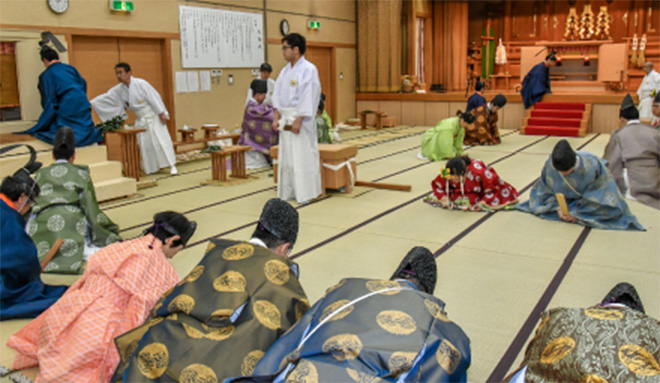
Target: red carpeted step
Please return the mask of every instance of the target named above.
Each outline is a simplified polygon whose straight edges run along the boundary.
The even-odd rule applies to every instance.
[[[535,109],[531,111],[531,117],[550,118],[561,118],[578,119],[582,119],[583,115],[583,111],[571,111],[551,110],[545,109],[537,110]]]
[[[539,118],[533,117],[528,119],[528,125],[535,126],[565,127],[570,127],[579,128],[581,124],[581,119],[573,119],[551,118]]]
[[[557,136],[574,137],[578,137],[579,133],[579,129],[577,128],[558,127],[542,126],[525,126],[525,135],[542,135]]]
[[[585,110],[585,103],[566,103],[544,102],[537,102],[534,106],[534,110],[544,109],[559,110]]]

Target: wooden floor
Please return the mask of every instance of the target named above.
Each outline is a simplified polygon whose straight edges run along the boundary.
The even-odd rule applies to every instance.
[[[335,193],[324,199],[298,208],[301,220],[299,239],[292,253],[301,270],[301,282],[312,303],[321,297],[326,289],[345,277],[388,278],[406,252],[415,245],[426,246],[436,254],[439,273],[435,295],[445,301],[449,318],[461,326],[471,339],[472,357],[468,380],[476,382],[496,381],[517,365],[542,310],[558,306],[582,307],[598,303],[616,282],[627,281],[636,285],[649,315],[660,319],[660,212],[632,201],[630,207],[648,232],[589,230],[574,224],[547,221],[518,211],[489,214],[445,211],[423,203],[420,199],[430,192],[430,183],[444,163],[421,162],[417,157],[424,127],[398,127],[377,132],[365,131],[341,133],[345,141],[359,145],[357,172],[359,180],[411,184],[412,192],[376,190],[359,187],[350,195]],[[217,237],[248,240],[264,202],[277,195],[270,170],[253,171],[254,181],[228,186],[201,186],[201,182],[211,178],[210,160],[179,165],[179,175],[158,174],[159,187],[141,190],[142,196],[105,205],[105,212],[121,227],[123,238],[132,238],[140,234],[155,213],[169,209],[179,210],[199,224],[189,246],[171,261],[180,275],[185,276],[201,259],[209,239]],[[558,137],[520,135],[514,131],[502,130],[503,143],[497,146],[468,148],[465,153],[493,165],[502,178],[518,188],[524,201]],[[610,136],[590,134],[586,137],[569,139],[572,145],[601,156]],[[28,321],[0,322],[0,339],[2,343]],[[72,283],[75,277],[47,275],[43,279],[50,283]],[[10,358],[12,351],[2,345],[2,362]],[[36,376],[33,368],[26,376]]]

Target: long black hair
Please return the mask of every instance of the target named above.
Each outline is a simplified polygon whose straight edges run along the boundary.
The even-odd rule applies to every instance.
[[[467,166],[471,165],[471,159],[466,155],[450,159],[446,164],[446,166],[450,171],[450,175],[456,175],[460,176],[465,174],[467,170]]]

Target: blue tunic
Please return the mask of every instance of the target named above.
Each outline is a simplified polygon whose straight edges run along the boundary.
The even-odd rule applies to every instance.
[[[541,62],[532,68],[525,77],[523,81],[521,93],[525,108],[527,109],[542,99],[545,94],[551,92],[550,82],[549,69],[545,64],[545,62]]]
[[[49,65],[39,77],[38,87],[41,97],[41,103],[43,110],[36,125],[30,129],[18,134],[29,134],[42,141],[52,144],[59,127],[67,126],[73,129],[77,147],[87,146],[103,140],[102,134],[96,129],[91,117],[91,107],[86,94],[86,82],[74,67],[60,62]]]
[[[529,200],[519,204],[517,208],[522,211],[531,213],[550,220],[560,220],[557,211],[559,207],[555,194],[564,193],[570,214],[578,219],[577,224],[594,228],[623,230],[630,229],[645,230],[630,210],[624,198],[620,193],[614,180],[610,173],[598,157],[590,153],[578,151],[579,163],[574,171],[567,175],[563,176],[553,168],[551,159],[547,160],[540,178],[534,185],[531,191]]]
[[[485,98],[481,95],[477,93],[473,93],[469,98],[467,103],[467,107],[465,112],[468,113],[472,110],[479,107],[480,106],[487,104],[487,102]]]
[[[34,318],[47,309],[64,294],[69,286],[55,286],[45,285],[40,278],[41,268],[37,254],[37,250],[31,239],[24,230],[24,218],[4,201],[0,201],[0,220],[2,229],[0,233],[0,261],[1,265],[0,288],[0,320],[19,318]]]

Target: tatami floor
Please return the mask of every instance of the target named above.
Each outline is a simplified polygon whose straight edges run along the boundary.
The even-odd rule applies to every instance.
[[[628,202],[647,232],[589,230],[574,224],[547,221],[516,211],[491,214],[445,211],[423,203],[420,199],[430,192],[430,183],[444,163],[423,162],[417,158],[422,134],[428,127],[398,127],[381,131],[341,132],[345,142],[359,145],[357,172],[359,180],[413,185],[411,192],[379,190],[358,187],[349,195],[334,193],[323,199],[298,208],[301,220],[300,236],[292,254],[301,269],[301,282],[311,302],[318,300],[327,288],[345,277],[387,278],[412,246],[425,246],[436,254],[439,273],[435,295],[445,301],[449,318],[459,324],[471,339],[472,357],[468,380],[475,382],[497,381],[520,363],[522,354],[542,310],[557,306],[583,307],[599,302],[613,285],[621,281],[632,282],[637,288],[649,315],[660,319],[660,212],[633,201]],[[180,165],[177,177],[159,173],[157,187],[140,190],[137,198],[105,204],[105,211],[121,228],[123,238],[132,238],[140,234],[155,213],[170,209],[185,213],[198,223],[198,228],[188,247],[171,261],[183,278],[202,257],[208,240],[215,237],[248,240],[264,202],[277,195],[270,171],[254,171],[252,181],[231,186],[200,186],[211,176],[209,159]],[[516,131],[502,130],[503,142],[499,146],[469,148],[465,153],[491,164],[502,178],[518,188],[524,201],[558,137],[519,135]],[[586,137],[569,139],[572,145],[601,156],[610,136],[590,134]],[[4,345],[9,336],[28,321],[0,322],[2,361],[11,360],[12,351]],[[76,278],[69,276],[43,275],[47,283],[71,283]],[[24,372],[26,376],[35,377],[36,370]]]

